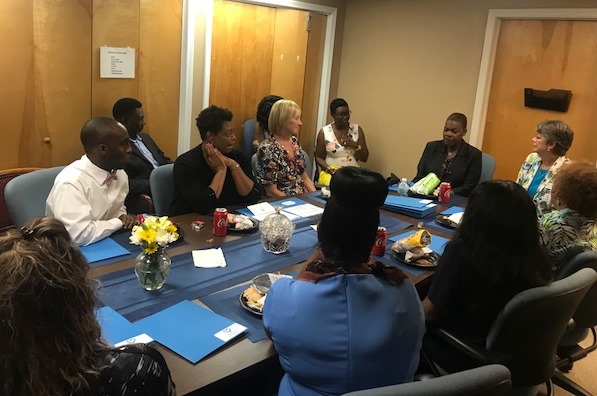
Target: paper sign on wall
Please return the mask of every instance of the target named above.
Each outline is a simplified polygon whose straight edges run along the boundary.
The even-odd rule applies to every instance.
[[[100,78],[135,78],[135,48],[129,48],[107,47],[105,46],[100,48]]]

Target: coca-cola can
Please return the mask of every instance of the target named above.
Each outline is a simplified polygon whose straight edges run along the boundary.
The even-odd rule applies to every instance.
[[[442,182],[439,187],[438,197],[438,201],[443,203],[447,203],[450,201],[451,191],[451,184],[448,182]]]
[[[226,236],[227,232],[227,215],[228,213],[226,208],[216,208],[214,212],[213,219],[213,233],[215,236],[222,237]]]
[[[387,235],[387,230],[385,227],[379,226],[378,228],[376,237],[375,242],[372,249],[372,254],[378,256],[383,256],[385,253],[388,234]]]

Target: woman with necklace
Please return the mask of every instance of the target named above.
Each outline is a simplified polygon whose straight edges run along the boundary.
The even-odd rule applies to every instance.
[[[315,154],[316,161],[321,170],[331,173],[333,173],[329,166],[335,166],[339,167],[346,166],[359,166],[358,161],[363,162],[367,161],[369,154],[365,139],[364,133],[360,126],[350,122],[350,111],[347,102],[341,98],[336,98],[330,104],[330,113],[335,121],[323,127],[318,133]]]
[[[257,150],[257,163],[256,176],[257,182],[264,186],[267,194],[274,197],[281,197],[315,191],[315,187],[306,171],[306,158],[301,148],[297,137],[302,123],[300,119],[301,113],[300,106],[291,100],[279,100],[272,107],[268,121],[270,136],[261,143]]]
[[[467,119],[465,115],[460,113],[453,113],[447,118],[443,131],[443,140],[428,142],[417,167],[417,174],[413,181],[415,182],[432,172],[436,174],[441,181],[450,183],[454,194],[468,196],[473,189],[478,183],[481,174],[482,156],[481,151],[465,142],[463,138],[467,131]]]
[[[551,201],[551,192],[555,175],[561,166],[571,161],[565,155],[568,150],[571,146],[573,139],[573,132],[565,122],[557,120],[547,120],[537,124],[536,133],[532,139],[533,143],[534,152],[529,154],[520,168],[516,182],[526,189],[533,200],[537,208],[537,212],[539,217],[553,209]]]

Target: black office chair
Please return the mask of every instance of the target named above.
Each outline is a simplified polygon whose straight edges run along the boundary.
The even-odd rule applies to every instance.
[[[562,374],[571,370],[574,362],[585,357],[589,353],[597,349],[597,335],[595,326],[597,326],[597,283],[592,286],[583,299],[578,307],[566,332],[562,337],[558,346],[556,366],[558,370],[552,379],[553,383],[571,393],[577,395],[590,395],[592,394]],[[562,269],[558,276],[560,279],[569,276],[574,273],[583,268],[591,268],[597,271],[597,251],[587,251],[577,255],[566,265]],[[590,332],[592,336],[592,344],[585,348],[581,347],[579,343],[587,338]]]
[[[417,396],[425,396],[429,395],[440,396],[495,396],[508,395],[511,388],[510,372],[505,366],[499,365],[488,365],[469,370],[426,380],[352,392],[344,394],[343,396],[398,396],[402,395]]]
[[[425,358],[449,372],[453,372],[488,364],[502,364],[510,369],[514,389],[519,391],[536,388],[545,382],[550,396],[552,392],[551,379],[555,372],[556,354],[557,345],[576,309],[587,292],[597,279],[597,274],[594,269],[584,268],[574,274],[545,286],[533,288],[520,292],[508,302],[491,327],[486,339],[485,348],[469,344],[445,329],[437,328],[429,328],[423,343],[423,353]],[[451,356],[441,362],[441,356]],[[454,362],[458,362],[459,367],[453,367]]]

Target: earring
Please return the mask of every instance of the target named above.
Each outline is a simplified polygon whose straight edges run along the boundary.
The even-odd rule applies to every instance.
[[[551,150],[551,148],[548,148],[548,152],[552,151]]]

